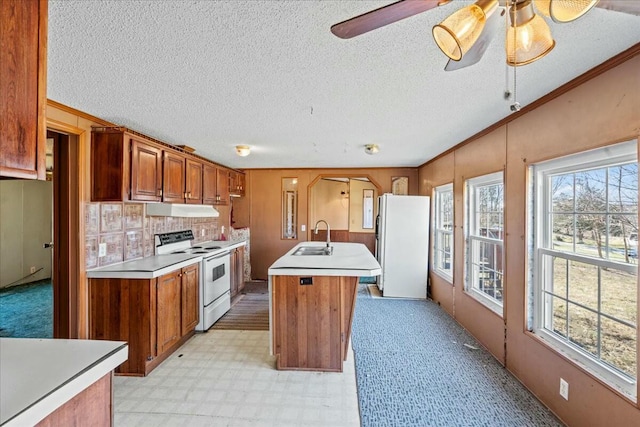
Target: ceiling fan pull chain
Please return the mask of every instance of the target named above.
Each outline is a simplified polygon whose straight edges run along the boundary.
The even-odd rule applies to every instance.
[[[517,100],[517,66],[514,66],[513,69],[514,73],[513,78],[513,103],[510,107],[511,111],[514,112],[520,111],[521,106]],[[513,56],[514,54],[514,61],[517,62],[517,58],[515,56],[517,53],[517,31],[513,31],[514,44],[513,42],[514,49]],[[517,13],[514,13],[513,16],[514,23],[513,23],[516,28],[517,26]],[[512,7],[515,8],[516,6],[516,1],[514,0],[512,3]]]

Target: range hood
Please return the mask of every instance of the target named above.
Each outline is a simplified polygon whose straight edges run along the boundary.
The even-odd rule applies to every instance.
[[[210,205],[179,204],[163,203],[146,203],[146,215],[151,216],[187,217],[219,217],[219,212]]]

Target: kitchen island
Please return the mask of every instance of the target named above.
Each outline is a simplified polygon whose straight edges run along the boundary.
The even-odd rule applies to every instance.
[[[0,425],[6,426],[45,425],[113,425],[112,371],[128,358],[128,345],[123,342],[57,339],[0,338]]]
[[[381,275],[381,267],[365,245],[357,243],[332,243],[325,254],[326,244],[322,242],[305,242],[296,246],[275,262],[268,270],[269,280],[271,353],[277,356],[276,369],[325,371],[342,372],[343,361],[346,359],[356,298],[359,277]]]

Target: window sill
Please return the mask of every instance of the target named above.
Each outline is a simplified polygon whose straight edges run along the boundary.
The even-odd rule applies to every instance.
[[[496,314],[503,319],[503,306],[491,298],[487,297],[481,292],[475,289],[467,289],[465,292],[471,297],[490,310]]]
[[[537,341],[580,370],[586,375],[626,400],[635,406],[637,403],[637,398],[635,394],[636,388],[636,383],[628,379],[628,378],[605,366],[593,358],[572,347],[561,340],[555,337],[550,333],[543,330],[538,332],[532,331],[525,331],[526,334],[532,337]]]

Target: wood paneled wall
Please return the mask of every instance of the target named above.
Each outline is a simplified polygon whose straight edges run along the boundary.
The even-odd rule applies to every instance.
[[[251,266],[253,279],[267,279],[268,267],[291,248],[300,242],[310,240],[310,230],[314,225],[308,223],[309,201],[308,186],[320,175],[348,176],[357,177],[367,175],[380,186],[382,193],[391,191],[391,178],[398,176],[409,176],[409,194],[418,194],[418,172],[416,168],[379,168],[375,169],[246,169],[247,195],[244,199],[234,204],[234,217],[242,218],[243,223],[248,218],[251,231]],[[281,239],[281,178],[298,178],[298,240]],[[307,230],[303,233],[300,228],[304,224]]]
[[[463,326],[467,329],[528,388],[567,424],[579,426],[614,425],[640,425],[640,413],[637,406],[557,352],[526,330],[527,302],[527,211],[528,167],[533,163],[640,137],[640,54],[540,106],[516,118],[474,141],[465,144],[425,165],[419,169],[420,194],[431,195],[435,186],[454,182],[454,247],[454,284],[431,272],[432,297]],[[464,179],[500,170],[505,172],[505,293],[504,318],[500,317],[464,293],[464,240],[463,231]],[[566,401],[558,393],[560,376],[568,381],[571,388],[570,400]]]

